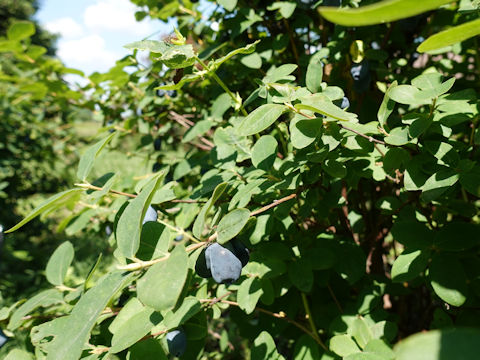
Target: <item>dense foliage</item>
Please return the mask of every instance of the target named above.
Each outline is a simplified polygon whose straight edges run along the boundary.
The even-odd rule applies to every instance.
[[[71,359],[162,359],[177,356],[183,359],[431,359],[475,359],[480,338],[480,228],[479,105],[477,94],[480,88],[479,2],[471,0],[456,2],[442,0],[336,1],[302,1],[265,1],[221,0],[201,13],[206,3],[173,0],[167,1],[131,0],[140,7],[136,18],[177,19],[178,29],[169,39],[139,41],[125,46],[133,52],[105,74],[95,73],[78,93],[68,89],[60,77],[71,70],[40,53],[32,58],[31,25],[25,22],[12,25],[0,49],[15,60],[1,70],[3,109],[12,123],[5,144],[16,147],[23,131],[11,129],[20,121],[61,133],[65,122],[78,148],[86,113],[97,123],[96,138],[81,153],[74,181],[36,207],[8,232],[22,233],[39,214],[62,219],[56,231],[70,236],[50,256],[44,272],[50,287],[41,286],[24,302],[6,303],[0,314],[8,335],[22,339],[6,358]],[[23,188],[47,194],[51,190],[10,175],[6,195]],[[52,162],[68,161],[69,146],[52,136],[46,143],[65,152],[64,158],[52,155]],[[31,158],[46,167],[39,176],[59,176],[49,159]],[[86,244],[96,260],[80,255]],[[68,165],[59,179],[72,179]],[[22,157],[17,171],[26,167]]]

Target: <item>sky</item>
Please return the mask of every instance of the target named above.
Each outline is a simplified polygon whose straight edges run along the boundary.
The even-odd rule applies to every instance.
[[[158,20],[145,19],[141,22],[136,21],[134,15],[136,7],[127,0],[40,0],[40,9],[35,16],[39,23],[51,32],[61,34],[57,44],[57,56],[63,61],[66,66],[82,70],[87,76],[96,71],[101,72],[106,71],[116,63],[114,62],[129,53],[123,46],[131,42],[140,40],[157,32],[153,39],[157,39],[164,35],[173,33],[173,24],[166,24]]]

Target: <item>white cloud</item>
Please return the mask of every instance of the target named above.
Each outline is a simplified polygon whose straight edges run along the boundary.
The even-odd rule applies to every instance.
[[[59,34],[65,38],[73,38],[78,37],[83,35],[83,31],[82,26],[70,17],[64,17],[60,18],[50,21],[45,24],[45,28],[49,31],[53,33]]]
[[[87,7],[84,13],[84,23],[89,29],[96,30],[107,30],[120,32],[142,36],[146,36],[154,32],[155,30],[154,26],[147,20],[141,22],[137,22],[134,15],[137,7],[128,0],[98,0],[96,3]]]
[[[101,36],[95,34],[83,37],[79,39],[71,40],[61,40],[58,45],[57,55],[66,63],[71,67],[80,68],[88,74],[94,71],[106,71],[115,64],[115,61],[121,57],[121,54],[111,51],[107,49],[105,41]]]

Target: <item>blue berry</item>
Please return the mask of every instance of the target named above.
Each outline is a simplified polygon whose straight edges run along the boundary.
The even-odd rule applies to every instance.
[[[144,224],[149,221],[156,222],[158,217],[157,214],[156,210],[151,206],[149,206],[147,210],[144,218],[142,224]]]
[[[1,329],[0,330],[0,348],[3,347],[4,344],[9,340],[7,336],[5,335]]]
[[[180,235],[176,236],[174,240],[177,242],[179,242],[183,240],[183,234],[178,234]]]
[[[211,272],[214,280],[218,283],[224,283],[229,284],[235,282],[240,277],[242,268],[242,263],[233,252],[217,243],[214,243],[207,248],[205,252],[206,266]]]
[[[181,329],[179,329],[168,332],[166,336],[167,344],[170,355],[177,357],[179,357],[183,355],[186,349],[187,344],[187,340],[185,332]]]

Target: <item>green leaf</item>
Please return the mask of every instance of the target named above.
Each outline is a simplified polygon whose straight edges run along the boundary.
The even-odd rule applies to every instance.
[[[337,160],[338,159],[328,159],[323,163],[322,164],[322,169],[331,176],[335,178],[344,178],[347,174],[347,169],[345,165]]]
[[[444,4],[450,3],[450,0],[426,0],[419,2],[415,0],[385,0],[373,4],[356,8],[343,8],[321,7],[319,9],[320,14],[328,20],[334,23],[345,26],[364,26],[384,23],[410,17],[435,9]]]
[[[170,46],[166,43],[162,41],[150,40],[143,40],[141,41],[133,42],[126,45],[124,47],[131,50],[134,50],[149,51],[153,53],[159,53],[161,54],[167,51],[167,50]]]
[[[214,61],[214,69],[218,69],[220,65],[227,61],[234,56],[238,54],[250,54],[254,52],[256,48],[256,46],[260,41],[261,40],[257,40],[253,43],[249,44],[244,47],[236,49],[230,52],[226,55]]]
[[[448,223],[435,234],[434,241],[434,245],[435,247],[444,251],[463,251],[468,250],[477,246],[480,244],[480,225],[457,221],[455,222]]]
[[[256,134],[266,129],[274,123],[282,114],[289,109],[284,105],[278,104],[264,104],[256,109],[247,116],[242,122],[238,128],[239,135],[243,136],[247,136]]]
[[[86,344],[90,336],[90,333],[102,312],[113,296],[131,282],[134,274],[127,274],[116,271],[106,275],[92,288],[85,293],[76,304],[68,317],[65,318],[65,323],[61,330],[49,345],[47,360],[55,360],[59,359],[66,360],[75,360],[79,359]]]
[[[239,234],[246,224],[250,216],[250,211],[246,209],[235,209],[223,217],[219,223],[217,229],[218,236],[217,237],[217,242],[221,244],[225,243]]]
[[[430,281],[434,291],[440,298],[449,304],[455,306],[462,306],[466,300],[468,289],[466,281],[466,274],[459,260],[452,254],[443,254],[441,253],[434,256],[430,265],[429,272]]]
[[[320,359],[320,352],[317,344],[313,338],[307,334],[303,334],[301,337],[296,340],[295,345],[294,351],[293,360],[315,360]]]
[[[404,245],[410,249],[423,249],[432,245],[433,241],[433,235],[432,231],[427,228],[424,224],[420,222],[410,221],[396,221],[391,229],[391,233],[395,241],[397,241]]]
[[[203,120],[196,122],[195,125],[190,128],[183,137],[182,142],[183,143],[185,143],[193,140],[197,137],[202,136],[214,126],[216,124],[211,120]]]
[[[95,160],[98,156],[104,147],[112,140],[116,133],[113,133],[88,148],[80,158],[79,164],[77,172],[77,176],[80,180],[85,181],[93,166]]]
[[[126,359],[131,360],[144,360],[149,359],[162,360],[166,360],[168,359],[164,349],[163,350],[161,343],[157,339],[153,338],[149,338],[138,342],[131,347],[130,348],[128,353]]]
[[[429,94],[420,90],[416,87],[411,85],[399,85],[391,89],[389,93],[389,97],[393,100],[398,103],[410,105],[417,105],[428,104],[431,102],[431,98],[428,96]]]
[[[389,134],[389,135],[385,137],[385,142],[388,144],[398,146],[404,145],[408,143],[409,142],[408,135],[408,127],[397,127],[392,130]]]
[[[36,217],[46,212],[62,206],[79,196],[83,189],[71,189],[59,193],[54,195],[46,200],[31,212],[21,221],[13,227],[4,232],[9,233],[14,231],[18,229]]]
[[[252,149],[252,162],[255,167],[262,169],[266,171],[270,171],[272,167],[276,157],[276,153],[278,144],[276,140],[273,136],[269,135],[264,135],[256,142]]]
[[[313,273],[309,262],[301,258],[289,264],[288,269],[288,275],[291,282],[298,289],[303,292],[311,292],[314,281]]]
[[[392,112],[394,108],[395,104],[390,98],[390,94],[391,90],[397,86],[398,86],[398,82],[395,80],[386,91],[383,99],[377,114],[377,118],[381,127],[383,128],[386,123],[388,118]]]
[[[72,244],[68,240],[59,246],[54,252],[50,258],[47,264],[46,269],[46,277],[49,282],[54,285],[62,285],[66,275],[68,269],[74,257],[74,249]]]
[[[163,64],[172,69],[184,68],[192,65],[195,63],[196,59],[195,60],[196,55],[193,48],[191,44],[185,45],[173,45],[168,48],[162,55],[162,56],[156,59],[162,62]]]
[[[152,309],[147,307],[134,315],[126,321],[117,329],[112,338],[112,345],[109,351],[111,353],[117,353],[131,346],[148,334],[153,327],[161,322],[163,318],[161,314]]]
[[[227,10],[229,11],[233,11],[235,8],[237,4],[237,0],[218,0],[218,3],[222,6]]]
[[[329,347],[331,351],[340,356],[344,357],[354,353],[360,352],[360,350],[350,335],[344,334],[342,335],[338,335],[334,336],[330,339],[330,343]]]
[[[267,331],[262,331],[254,341],[253,346],[251,349],[251,360],[276,360],[285,359],[278,352],[274,341],[271,335]]]
[[[195,315],[202,310],[202,305],[197,298],[193,297],[188,297],[183,300],[181,304],[174,312],[170,311],[164,312],[164,319],[161,324],[154,328],[153,332],[168,330],[176,328],[185,323]]]
[[[357,122],[357,115],[353,113],[346,112],[332,103],[329,98],[321,94],[312,94],[312,95],[301,98],[301,103],[295,105],[295,108],[300,110],[304,109],[312,111],[337,120],[349,121],[353,122]]]
[[[58,290],[54,289],[50,289],[41,292],[29,299],[24,303],[13,313],[11,317],[7,328],[12,331],[18,328],[22,324],[23,318],[37,308],[41,306],[46,307],[63,302],[63,296]]]
[[[18,41],[31,37],[34,33],[35,35],[35,26],[32,22],[26,21],[19,21],[14,23],[8,28],[7,32],[7,36],[9,40],[14,40]]]
[[[131,318],[136,314],[143,311],[146,307],[135,297],[131,298],[128,301],[121,309],[109,326],[108,329],[113,335]]]
[[[431,36],[424,41],[418,46],[417,51],[421,53],[436,50],[451,45],[461,42],[467,39],[480,34],[480,18],[472,21],[459,25],[453,27],[449,29],[442,31]]]
[[[322,91],[321,85],[323,77],[323,68],[324,66],[321,60],[325,56],[321,52],[317,52],[311,57],[308,65],[305,79],[307,88],[310,92],[315,93]]]
[[[365,352],[361,352],[359,353],[354,353],[347,356],[342,359],[344,360],[385,360],[387,359],[377,354]]]
[[[406,282],[414,279],[423,271],[424,271],[428,263],[430,256],[430,250],[416,250],[414,251],[406,251],[401,254],[395,261],[392,268],[391,272],[392,282]]]
[[[470,360],[478,358],[478,345],[480,342],[480,330],[472,328],[457,328],[453,329],[448,329],[436,330],[414,334],[401,341],[395,346],[396,360],[447,360],[451,359],[460,360]]]
[[[363,317],[357,317],[352,323],[349,327],[348,332],[354,339],[359,346],[363,349],[369,341],[373,339],[372,333],[366,321]]]
[[[240,308],[247,314],[252,313],[255,309],[257,303],[263,293],[262,284],[261,280],[257,277],[250,277],[242,282],[238,288],[237,297],[237,301]]]
[[[138,250],[140,241],[142,222],[148,207],[156,191],[161,184],[165,173],[162,171],[154,175],[150,181],[144,187],[137,197],[130,202],[121,215],[116,228],[116,236],[118,248],[122,255],[128,258],[133,258]]]
[[[12,349],[7,355],[4,359],[5,360],[34,360],[33,355],[30,353],[24,350],[18,349]]]
[[[202,234],[204,229],[205,223],[206,218],[210,210],[217,200],[218,200],[225,190],[228,184],[224,182],[216,186],[210,199],[203,206],[194,223],[193,228],[193,235],[199,238],[203,235]]]
[[[371,339],[367,344],[364,349],[365,352],[374,354],[379,356],[384,360],[394,360],[395,358],[395,354],[394,352],[383,340],[379,339]]]
[[[460,182],[463,188],[470,193],[475,196],[480,197],[480,168],[478,165],[474,167],[469,171],[460,173]]]
[[[320,133],[323,127],[323,119],[321,118],[308,119],[301,115],[297,114],[290,122],[289,126],[290,134],[291,138],[290,139],[293,146],[298,149],[302,149],[314,142],[316,138]]]
[[[177,245],[168,258],[152,266],[137,282],[137,291],[139,300],[146,305],[158,311],[168,310],[174,307],[179,298],[186,280],[188,271],[188,258],[183,245]]]
[[[459,174],[453,170],[449,169],[442,169],[427,179],[425,183],[422,187],[422,193],[421,197],[424,201],[429,202],[436,199],[440,196],[457,182],[459,178]]]
[[[259,54],[255,52],[249,55],[245,56],[240,60],[242,64],[249,68],[256,69],[260,69],[262,65],[262,59]]]
[[[177,90],[183,87],[184,84],[203,79],[208,73],[207,69],[202,71],[195,72],[191,74],[184,75],[180,81],[176,84],[172,82],[165,85],[159,86],[154,89],[156,90],[160,89],[167,90]]]
[[[425,147],[434,157],[438,159],[438,163],[441,165],[447,165],[456,166],[460,160],[460,157],[458,153],[453,147],[453,146],[445,142],[433,141],[425,141]]]
[[[267,7],[267,11],[268,10],[272,11],[277,9],[283,18],[287,18],[291,17],[296,7],[296,3],[294,2],[282,1],[277,1]]]

